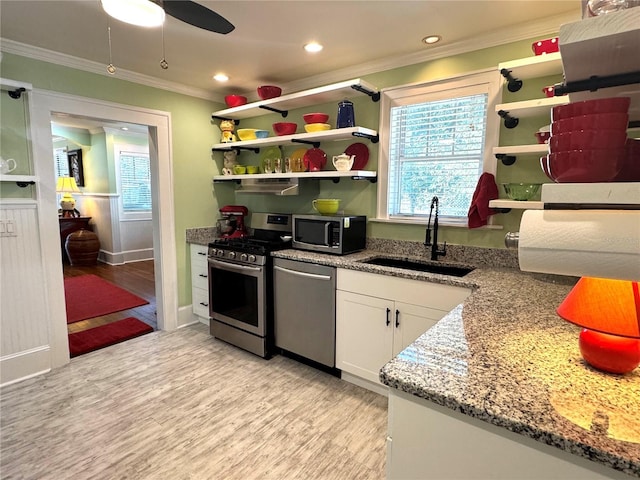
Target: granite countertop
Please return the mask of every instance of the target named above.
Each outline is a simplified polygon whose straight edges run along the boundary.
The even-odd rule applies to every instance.
[[[366,251],[339,256],[290,249],[273,252],[274,257],[471,288],[473,294],[381,369],[380,378],[384,384],[507,429],[640,478],[640,368],[625,376],[607,374],[591,368],[584,363],[578,348],[579,328],[560,319],[554,311],[575,284],[576,278],[523,272],[519,270],[515,252],[502,249],[489,249],[450,245],[447,256],[437,262],[473,265],[475,270],[461,278],[366,264],[360,261],[379,256],[416,259],[429,263],[428,250],[419,243],[368,238]],[[190,243],[208,244],[212,230],[194,229],[186,234]]]
[[[476,270],[461,278],[362,264],[361,260],[379,255],[405,257],[410,250],[386,249],[395,255],[371,249],[342,257],[295,250],[283,250],[272,253],[275,257],[473,288],[471,296],[382,368],[380,378],[384,384],[480,419],[640,478],[640,368],[625,376],[605,374],[586,366],[580,354],[578,344],[579,328],[560,319],[554,311],[575,284],[576,278],[528,273],[509,266],[510,260],[451,254],[448,261],[478,264]],[[508,265],[496,267],[490,263]]]

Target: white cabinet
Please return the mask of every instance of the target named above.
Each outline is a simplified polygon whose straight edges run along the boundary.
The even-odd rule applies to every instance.
[[[203,245],[191,244],[190,248],[191,258],[192,305],[193,313],[200,318],[203,323],[208,323],[209,315],[208,272],[208,266],[207,255],[208,247]]]
[[[379,372],[383,365],[399,353],[467,297],[472,291],[466,288],[343,269],[338,269],[337,278],[336,311],[336,367],[343,371],[343,378],[349,380],[351,375],[363,380],[362,385],[380,391]]]
[[[584,480],[629,479],[628,475],[605,466],[492,424],[395,389],[389,389],[389,435],[387,439],[387,480],[414,479],[508,479],[579,479]]]

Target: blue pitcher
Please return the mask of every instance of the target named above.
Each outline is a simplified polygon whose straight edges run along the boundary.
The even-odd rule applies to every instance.
[[[344,128],[355,127],[355,120],[353,102],[346,100],[344,100],[338,103],[338,109],[336,127],[339,128]]]

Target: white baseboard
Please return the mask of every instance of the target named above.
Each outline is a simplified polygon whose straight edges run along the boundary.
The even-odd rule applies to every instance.
[[[121,265],[127,263],[150,260],[154,260],[154,253],[152,248],[147,249],[134,250],[119,252],[109,252],[101,249],[98,256],[98,260],[109,265]]]
[[[389,387],[381,383],[374,383],[370,381],[353,375],[347,372],[341,371],[341,379],[384,396],[388,396],[388,391]]]
[[[0,387],[4,387],[51,371],[51,360],[50,347],[47,345],[5,356],[0,359]]]
[[[181,328],[199,323],[201,322],[205,324],[204,319],[194,314],[193,311],[192,305],[186,305],[188,306],[179,307],[178,312],[178,324],[177,328]],[[208,325],[208,322],[205,323]]]

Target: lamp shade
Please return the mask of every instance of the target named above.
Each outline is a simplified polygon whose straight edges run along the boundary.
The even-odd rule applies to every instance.
[[[638,282],[608,279],[582,277],[556,311],[563,319],[583,327],[579,337],[580,352],[587,363],[599,370],[617,374],[625,374],[631,372],[640,365],[640,296]]]
[[[598,332],[633,338],[640,338],[640,296],[638,282],[598,278],[582,277],[558,308],[557,312],[560,317],[572,323]]]
[[[58,177],[57,181],[56,190],[57,193],[82,193],[78,187],[74,178],[72,177]]]

